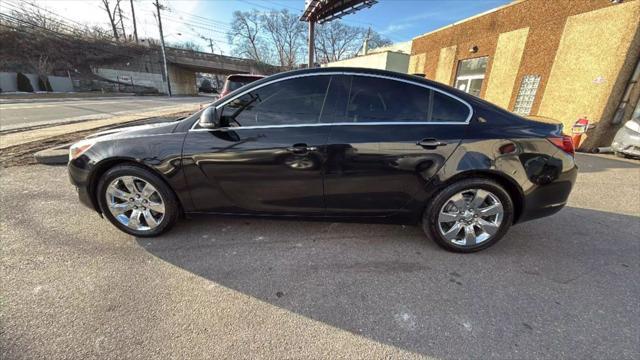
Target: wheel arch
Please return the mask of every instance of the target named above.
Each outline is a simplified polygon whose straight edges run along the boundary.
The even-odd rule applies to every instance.
[[[170,185],[169,183],[161,173],[152,167],[134,160],[134,159],[122,157],[110,158],[97,163],[91,173],[89,181],[89,194],[94,208],[97,212],[102,213],[98,200],[97,188],[101,178],[108,170],[116,166],[123,165],[132,165],[149,171],[158,176],[173,193],[178,203],[180,213],[183,213],[184,209],[182,201],[175,191]]]
[[[524,201],[525,197],[521,188],[515,180],[504,174],[496,171],[486,169],[484,170],[473,170],[462,172],[453,176],[440,184],[430,197],[432,198],[443,189],[452,184],[461,180],[476,178],[481,178],[494,181],[503,187],[510,196],[514,206],[514,213],[513,224],[517,223],[519,220],[524,208]]]

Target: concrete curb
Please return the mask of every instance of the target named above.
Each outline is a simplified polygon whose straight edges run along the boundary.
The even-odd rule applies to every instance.
[[[41,164],[52,165],[63,165],[67,164],[69,156],[69,148],[71,144],[67,144],[39,151],[34,154],[34,157],[37,162]]]

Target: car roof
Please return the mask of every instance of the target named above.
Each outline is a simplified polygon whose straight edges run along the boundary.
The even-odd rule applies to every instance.
[[[266,75],[256,74],[243,74],[239,73],[241,74],[231,74],[227,76],[227,79],[234,77],[243,77],[260,78],[264,78],[265,76]]]
[[[413,75],[386,70],[356,67],[322,67],[320,68],[310,68],[283,72],[272,75],[252,83],[253,86],[258,85],[264,82],[276,80],[282,78],[299,75],[331,73],[338,73],[342,72],[354,74],[365,74],[381,76],[419,83],[444,91],[468,101],[474,101],[475,97],[455,88],[417,75]]]

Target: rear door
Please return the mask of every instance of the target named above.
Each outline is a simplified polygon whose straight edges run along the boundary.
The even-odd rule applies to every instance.
[[[373,75],[354,74],[336,77],[332,83],[329,101],[333,110],[331,116],[333,123],[327,144],[327,157],[325,177],[325,201],[328,215],[341,216],[365,215],[370,216],[381,216],[400,211],[413,199],[419,196],[425,189],[429,180],[438,170],[459,144],[471,114],[471,107],[459,99],[419,83]]]

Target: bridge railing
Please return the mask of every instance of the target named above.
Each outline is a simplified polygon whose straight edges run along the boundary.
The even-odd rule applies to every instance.
[[[200,59],[209,61],[222,62],[230,62],[237,63],[243,65],[249,65],[257,63],[253,60],[230,56],[215,54],[177,48],[167,47],[167,55],[172,56],[179,56],[186,57],[194,59]]]

